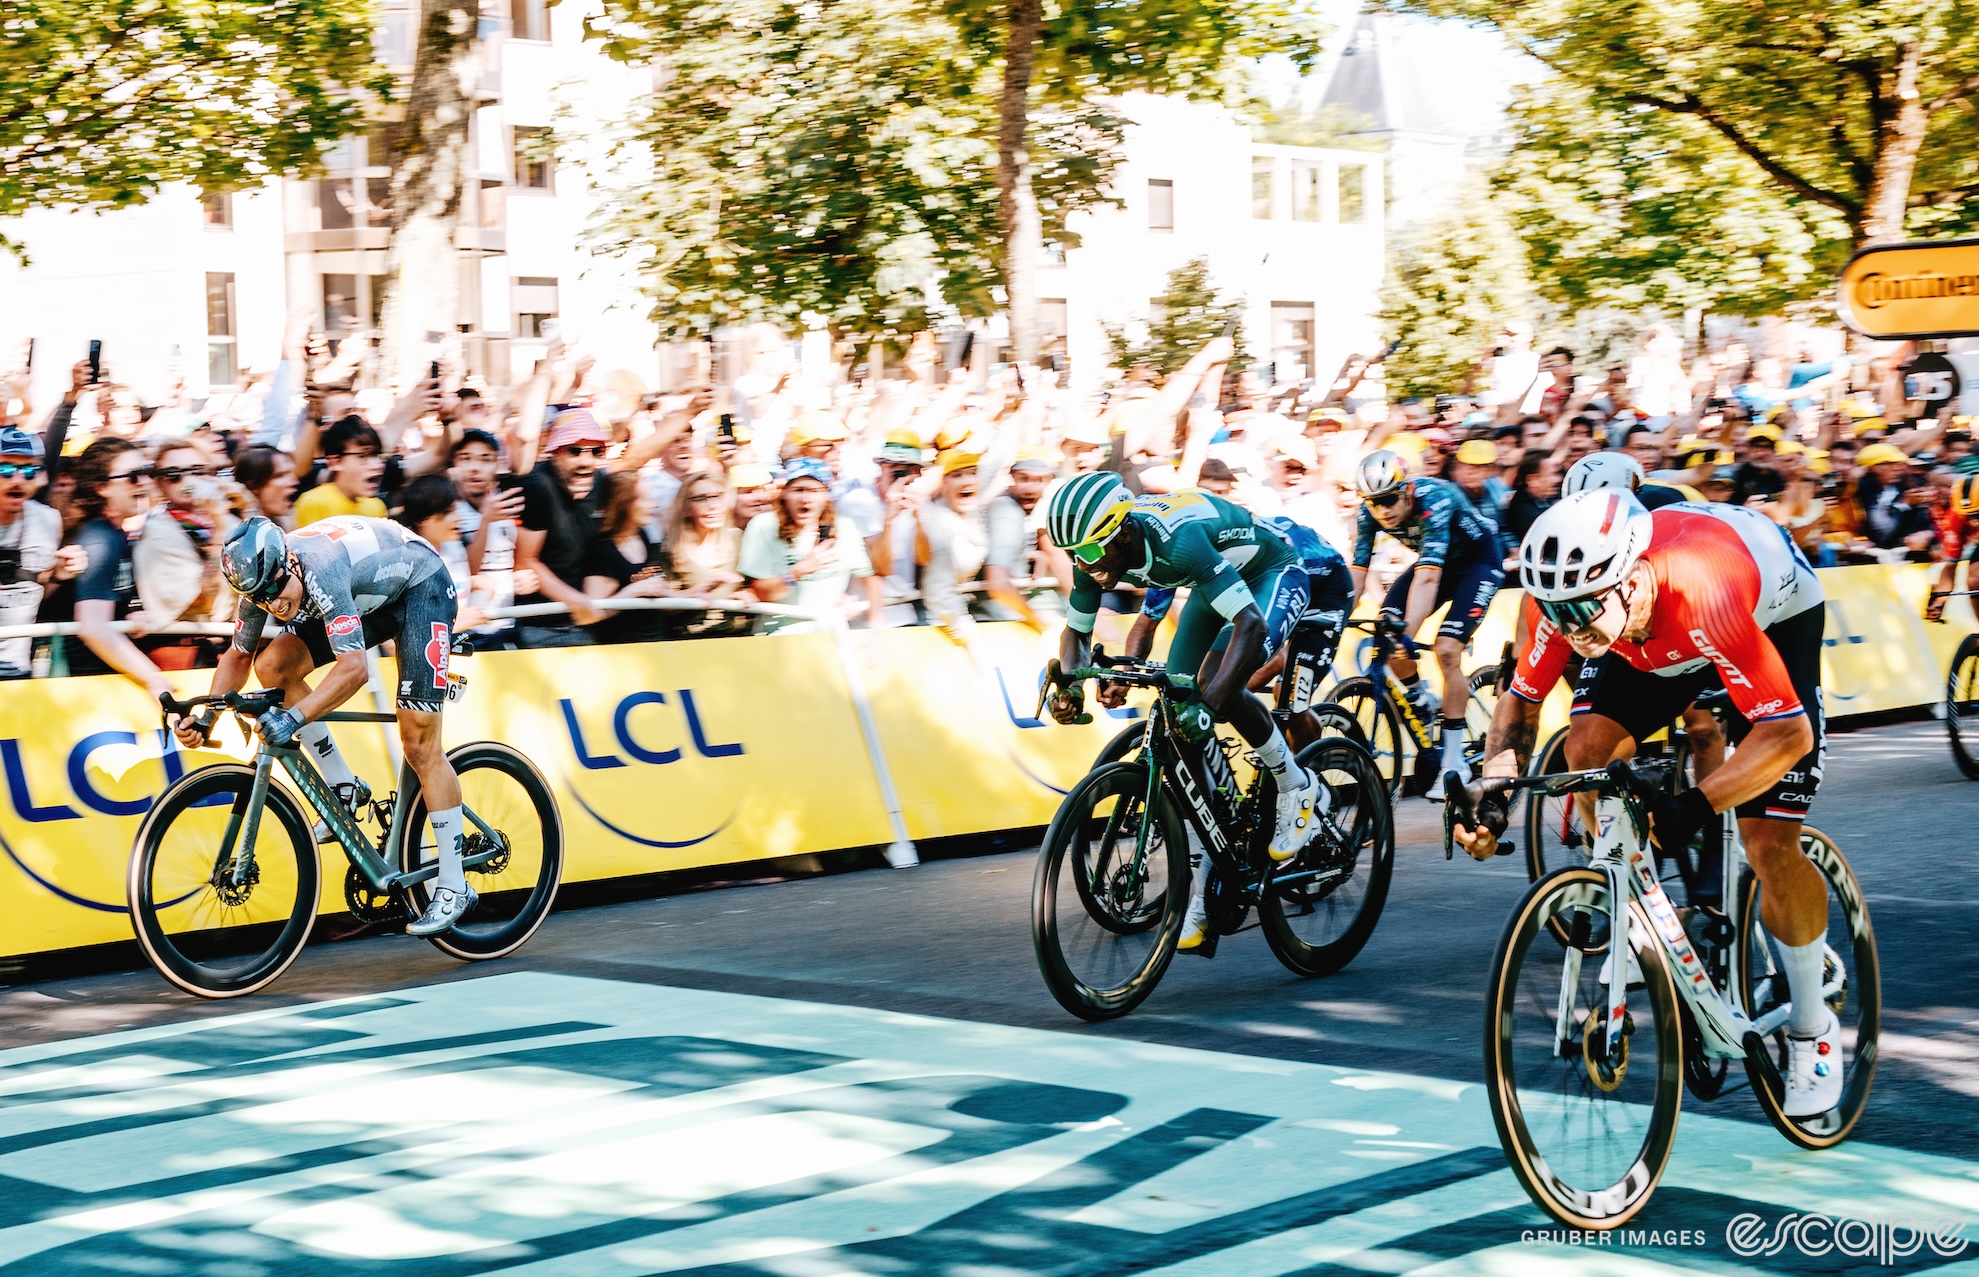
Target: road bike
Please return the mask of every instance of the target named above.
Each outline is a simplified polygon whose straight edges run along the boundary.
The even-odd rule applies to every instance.
[[[1760,919],[1760,884],[1746,863],[1734,820],[1725,820],[1723,881],[1732,887],[1733,917],[1693,909],[1687,919],[1670,903],[1655,868],[1644,805],[1668,785],[1669,760],[1464,784],[1446,774],[1445,839],[1453,822],[1474,823],[1474,804],[1484,794],[1537,788],[1555,795],[1595,795],[1597,832],[1587,862],[1558,867],[1532,886],[1507,922],[1492,964],[1484,1025],[1485,1076],[1496,1127],[1511,1169],[1534,1202],[1561,1224],[1583,1229],[1611,1229],[1633,1218],[1653,1194],[1672,1149],[1684,1089],[1706,1102],[1724,1093],[1729,1061],[1741,1058],[1754,1095],[1769,1121],[1791,1142],[1808,1150],[1833,1146],[1850,1134],[1866,1105],[1878,1057],[1880,986],[1875,943],[1862,887],[1834,841],[1805,825],[1799,843],[1826,882],[1829,904],[1821,997],[1842,1023],[1843,1098],[1830,1112],[1798,1119],[1784,1115],[1781,1073],[1787,1062],[1786,1028],[1791,1012],[1785,977]],[[1619,934],[1627,958],[1616,963],[1610,941]]]
[[[1562,865],[1585,864],[1591,844],[1575,799],[1570,795],[1557,795],[1535,787],[1527,793],[1524,815],[1524,835],[1529,879],[1535,882]],[[1690,785],[1693,772],[1693,753],[1688,735],[1679,721],[1660,737],[1639,743],[1636,758],[1668,761],[1666,786],[1673,795]],[[1567,771],[1566,744],[1570,728],[1560,728],[1534,754],[1527,774],[1537,776]],[[1688,847],[1675,856],[1658,847],[1659,869],[1675,867],[1686,884],[1694,879],[1698,862],[1690,857]],[[1723,725],[1726,694],[1719,689],[1699,697],[1696,706],[1713,710]]]
[[[1053,688],[1101,678],[1156,692],[1136,756],[1095,766],[1065,797],[1045,835],[1033,884],[1032,933],[1041,974],[1058,1004],[1080,1019],[1103,1020],[1127,1014],[1153,991],[1175,954],[1188,903],[1191,874],[1189,831],[1193,831],[1211,861],[1205,896],[1213,936],[1236,933],[1254,906],[1271,950],[1288,969],[1309,977],[1338,971],[1362,949],[1379,919],[1393,867],[1393,827],[1386,789],[1365,747],[1342,737],[1321,738],[1298,752],[1298,763],[1321,780],[1326,804],[1312,839],[1296,857],[1275,865],[1266,853],[1277,810],[1273,775],[1238,741],[1220,734],[1194,745],[1176,733],[1175,709],[1195,692],[1195,680],[1150,661],[1110,657],[1096,647],[1090,666],[1068,671],[1049,666],[1038,711]],[[1249,780],[1239,782],[1232,756],[1249,768]]]
[[[1441,723],[1434,714],[1426,715],[1410,701],[1388,662],[1401,643],[1401,628],[1390,621],[1379,617],[1347,621],[1347,627],[1367,631],[1372,639],[1366,673],[1338,680],[1326,698],[1353,718],[1359,738],[1367,744],[1389,787],[1391,801],[1405,795],[1425,795],[1435,786],[1442,758]],[[1479,772],[1496,698],[1508,684],[1511,671],[1505,658],[1496,664],[1479,668],[1468,675],[1463,754],[1473,774]],[[1434,663],[1426,652],[1422,663]]]
[[[1956,650],[1947,673],[1944,714],[1952,755],[1961,773],[1970,779],[1979,780],[1979,633],[1966,635]],[[1951,597],[1971,597],[1974,591],[1953,591]]]
[[[349,862],[343,896],[350,913],[366,924],[396,925],[425,911],[438,860],[417,775],[402,765],[396,794],[347,809],[297,742],[276,747],[260,741],[253,764],[218,763],[189,772],[162,794],[139,827],[129,867],[126,893],[138,941],[158,972],[177,987],[205,998],[228,998],[256,992],[280,976],[303,950],[316,917],[321,891],[318,845],[297,794],[321,817]],[[483,740],[448,751],[463,792],[464,868],[480,900],[471,914],[451,930],[428,938],[440,950],[463,960],[486,960],[510,954],[531,937],[551,910],[560,883],[563,855],[562,819],[547,783],[527,757],[505,744]],[[179,699],[160,695],[165,714],[182,716],[207,705],[234,712],[246,734],[258,717],[282,707],[282,690]],[[325,722],[395,723],[393,714],[337,711],[322,716]],[[273,780],[278,761],[297,792]],[[367,816],[378,832],[377,843],[361,827]]]

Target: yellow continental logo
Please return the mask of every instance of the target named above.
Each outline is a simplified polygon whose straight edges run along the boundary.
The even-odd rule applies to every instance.
[[[1838,284],[1837,303],[1840,318],[1858,333],[1877,339],[1896,339],[1979,335],[1979,239],[1878,246],[1861,252],[1847,265]]]

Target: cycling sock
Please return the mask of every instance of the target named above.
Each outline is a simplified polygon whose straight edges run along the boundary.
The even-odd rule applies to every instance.
[[[1828,1010],[1820,995],[1824,962],[1824,942],[1819,939],[1802,946],[1788,946],[1776,943],[1786,975],[1793,1010],[1789,1025],[1789,1031],[1804,1038],[1818,1034],[1826,1025]]]
[[[459,892],[466,887],[462,857],[462,808],[456,807],[429,812],[429,818],[438,851],[439,870],[435,883],[436,887]]]
[[[1191,869],[1191,906],[1199,906],[1204,897],[1210,866],[1209,858],[1197,832],[1193,826],[1188,826],[1187,831]]]
[[[1275,721],[1270,724],[1268,740],[1254,749],[1260,760],[1277,777],[1284,778],[1292,766],[1293,760],[1286,742]]]
[[[321,722],[311,722],[302,726],[297,734],[326,781],[333,786],[356,783],[356,777],[340,752],[327,725]]]
[[[1447,771],[1455,771],[1462,772],[1464,766],[1463,753],[1463,736],[1465,724],[1462,720],[1454,720],[1444,719],[1442,723],[1442,770]]]

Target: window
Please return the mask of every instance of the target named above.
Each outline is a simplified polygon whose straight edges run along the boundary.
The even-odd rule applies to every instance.
[[[515,316],[514,333],[519,338],[544,338],[552,334],[545,331],[547,322],[556,319],[559,313],[558,282],[555,277],[515,277],[512,282],[512,294]]]
[[[232,229],[233,222],[232,195],[228,193],[202,195],[203,219],[204,225],[211,229]]]
[[[1252,166],[1252,216],[1257,219],[1271,219],[1274,215],[1273,185],[1275,161],[1267,157],[1255,157]]]
[[[390,223],[390,211],[392,178],[388,175],[366,177],[364,183],[367,205],[367,224],[373,227],[388,227]]]
[[[510,0],[511,35],[513,39],[546,42],[551,39],[549,10],[546,0]]]
[[[1319,164],[1295,164],[1292,169],[1292,216],[1294,220],[1317,222],[1322,221],[1321,179],[1324,172]]]
[[[1315,307],[1313,303],[1273,302],[1271,308],[1271,335],[1274,379],[1279,382],[1302,381],[1311,376],[1314,351]]]
[[[1172,180],[1150,179],[1147,184],[1148,198],[1148,226],[1151,231],[1170,232],[1174,231],[1174,185]]]
[[[361,326],[361,299],[358,294],[357,276],[353,274],[323,274],[321,280],[324,306],[323,313],[323,329],[331,339],[338,339]]]
[[[235,278],[234,273],[208,272],[206,276],[206,304],[209,345],[208,381],[211,386],[232,385],[236,379]]]
[[[1338,221],[1342,223],[1363,223],[1366,219],[1365,188],[1366,167],[1362,165],[1341,165],[1338,171]]]
[[[553,182],[552,163],[549,152],[549,129],[539,126],[514,126],[512,130],[512,156],[516,188],[550,190]]]
[[[373,35],[374,52],[381,64],[392,68],[410,68],[413,64],[412,16],[407,0],[384,0]]]
[[[319,215],[318,228],[322,230],[347,230],[357,226],[360,214],[355,187],[350,177],[319,180],[316,184],[317,204]]]

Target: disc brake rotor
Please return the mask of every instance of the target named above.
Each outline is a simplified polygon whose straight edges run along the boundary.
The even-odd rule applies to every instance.
[[[1628,1037],[1632,1029],[1632,1019],[1625,1009],[1619,1057],[1611,1071],[1607,1066],[1605,1044],[1607,1035],[1601,1031],[1606,1007],[1592,1008],[1583,1027],[1582,1054],[1588,1079],[1599,1091],[1612,1092],[1619,1089],[1626,1077],[1629,1061],[1629,1048]],[[1598,1041],[1603,1043],[1601,1058],[1597,1060],[1593,1045]]]
[[[223,868],[214,878],[212,884],[220,900],[229,907],[239,907],[246,904],[259,880],[258,862],[250,860],[243,881],[236,882],[235,877],[238,861]]]

